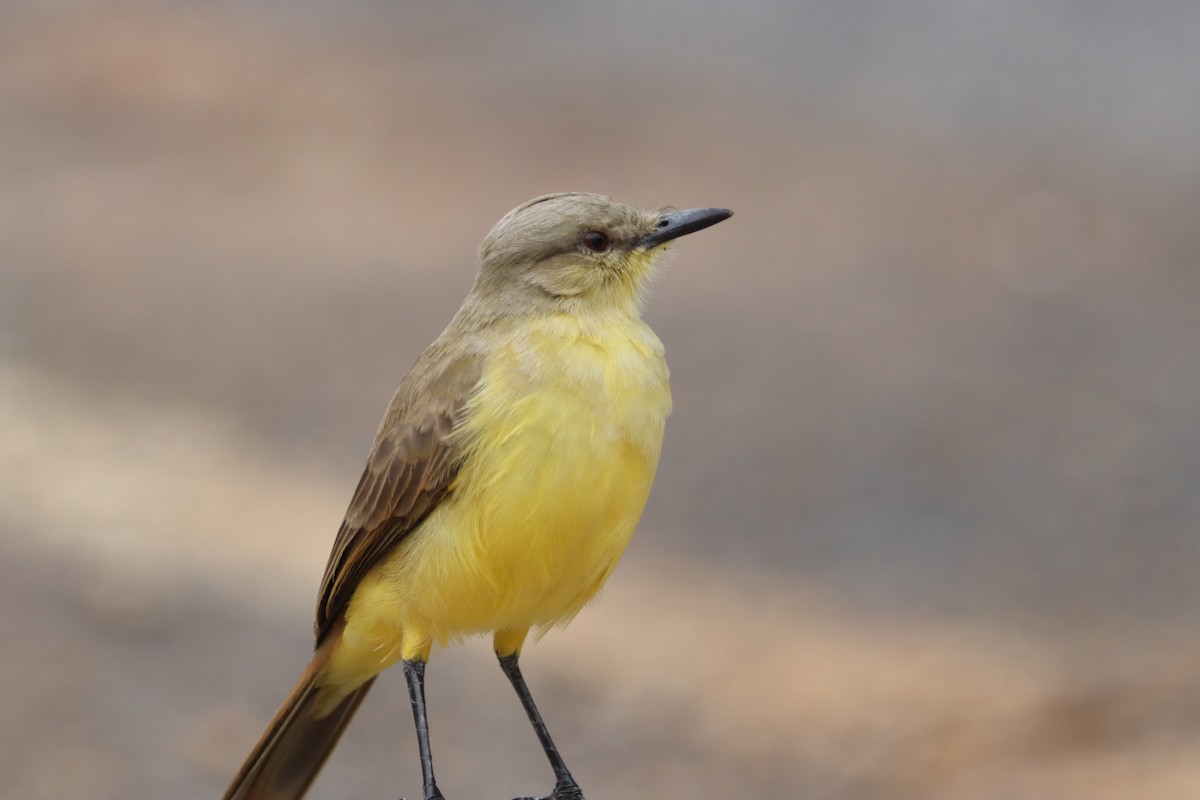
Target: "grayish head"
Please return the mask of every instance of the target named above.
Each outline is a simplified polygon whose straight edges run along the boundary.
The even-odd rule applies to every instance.
[[[723,209],[699,209],[681,212],[640,210],[598,194],[564,193],[543,196],[527,202],[509,212],[493,228],[480,246],[480,271],[473,294],[491,304],[498,301],[511,312],[514,308],[577,310],[617,307],[637,312],[641,293],[666,242],[727,218],[731,213]]]

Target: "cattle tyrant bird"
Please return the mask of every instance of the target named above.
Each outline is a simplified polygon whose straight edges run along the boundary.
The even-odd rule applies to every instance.
[[[476,283],[449,325],[404,377],[385,415],[331,552],[318,595],[313,658],[227,790],[225,800],[292,800],[304,795],[379,673],[399,661],[403,666],[415,721],[425,800],[442,799],[434,774],[424,690],[425,669],[432,647],[475,634],[491,633],[498,662],[515,689],[554,772],[555,784],[548,800],[582,800],[583,796],[546,728],[518,664],[527,634],[569,622],[598,591],[613,571],[641,517],[655,474],[671,400],[662,344],[641,317],[643,291],[667,243],[730,217],[725,208],[646,212],[595,194],[565,193],[537,197],[506,214],[481,243]]]

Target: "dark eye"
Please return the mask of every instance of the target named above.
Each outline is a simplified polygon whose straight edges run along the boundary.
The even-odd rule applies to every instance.
[[[594,252],[599,253],[605,252],[610,247],[610,240],[608,235],[603,232],[594,230],[590,230],[583,234],[582,240],[585,246]]]

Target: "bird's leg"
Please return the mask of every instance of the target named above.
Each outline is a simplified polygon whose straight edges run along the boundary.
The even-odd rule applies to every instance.
[[[516,800],[584,800],[580,789],[570,773],[557,748],[551,738],[531,695],[518,665],[519,653],[514,652],[508,655],[498,656],[499,664],[511,683],[522,703],[555,774],[556,783],[552,794],[545,798],[519,798]]]
[[[433,769],[429,738],[429,732],[424,693],[424,682],[425,660],[404,660],[403,665],[413,711],[423,779],[423,800],[445,800],[437,787]]]

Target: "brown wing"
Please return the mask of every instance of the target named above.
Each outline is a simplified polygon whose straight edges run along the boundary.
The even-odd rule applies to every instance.
[[[481,368],[478,357],[462,357],[437,365],[437,358],[430,359],[437,374],[427,376],[423,358],[402,384],[386,414],[334,544],[322,582],[316,614],[315,633],[319,643],[333,622],[342,616],[358,583],[382,556],[412,532],[448,492],[461,464],[461,454],[450,436],[479,377]]]

